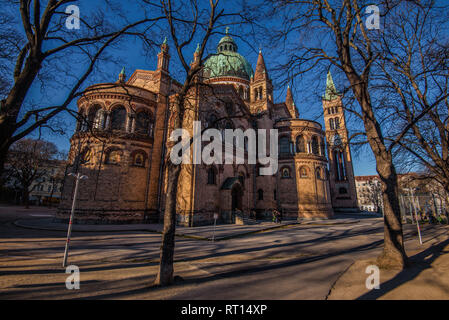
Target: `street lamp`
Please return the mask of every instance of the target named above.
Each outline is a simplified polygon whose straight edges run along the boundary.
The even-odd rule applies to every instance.
[[[75,174],[76,173],[69,173],[68,175],[75,177],[76,180],[75,185],[75,189],[72,204],[71,212],[68,229],[67,238],[65,248],[63,263],[63,267],[66,267],[67,263],[69,245],[72,227],[73,220],[75,209],[77,196],[78,192],[79,182],[80,180],[87,179],[88,177],[79,173]]]
[[[422,239],[421,235],[419,222],[418,220],[418,216],[416,210],[417,212],[415,205],[414,197],[413,188],[406,188],[406,190],[408,189],[409,194],[411,197],[411,208],[413,202],[413,212],[415,216],[417,227],[418,234],[420,243],[422,246]],[[412,216],[412,211],[411,214]]]

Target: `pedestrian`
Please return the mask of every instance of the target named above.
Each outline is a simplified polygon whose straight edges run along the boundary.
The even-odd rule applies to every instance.
[[[277,212],[274,208],[272,211],[273,218],[273,222],[276,223],[278,222],[278,219]]]

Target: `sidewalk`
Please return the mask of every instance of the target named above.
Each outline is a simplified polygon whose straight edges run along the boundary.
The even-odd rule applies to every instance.
[[[262,221],[255,224],[244,225],[226,224],[220,224],[216,226],[214,235],[214,225],[192,227],[176,227],[176,236],[191,238],[201,240],[212,240],[213,238],[218,241],[246,235],[299,225],[332,225],[351,224],[359,222],[359,220],[353,219],[331,219],[329,220],[318,220],[302,221],[298,222],[294,220],[285,220],[280,224],[267,221]],[[135,224],[113,225],[99,225],[73,224],[72,232],[118,232],[141,231],[147,232],[162,233],[163,228],[163,224]],[[52,218],[41,218],[37,219],[20,219],[15,221],[14,224],[19,227],[31,229],[54,231],[67,231],[68,225],[64,223],[54,222]]]
[[[380,269],[380,282],[379,289],[367,290],[366,285],[367,278],[373,273],[366,273],[367,266],[376,265],[376,256],[368,260],[361,260],[354,263],[344,272],[334,284],[328,296],[328,300],[372,300],[376,299],[395,300],[401,299],[414,300],[422,299],[429,300],[449,300],[449,243],[448,234],[449,228],[442,226],[438,236],[424,241],[422,246],[417,245],[406,249],[412,265],[403,271],[391,269]]]

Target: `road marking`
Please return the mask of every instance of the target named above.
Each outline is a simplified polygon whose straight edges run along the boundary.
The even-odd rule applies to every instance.
[[[42,214],[30,214],[31,216],[40,217],[51,217],[54,215]]]

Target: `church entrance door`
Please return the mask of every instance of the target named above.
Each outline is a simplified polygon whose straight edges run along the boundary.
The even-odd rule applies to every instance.
[[[240,184],[235,184],[232,189],[231,193],[232,197],[232,216],[233,224],[235,221],[235,213],[237,209],[241,211],[242,211],[243,206],[242,205],[243,192],[242,188]]]

